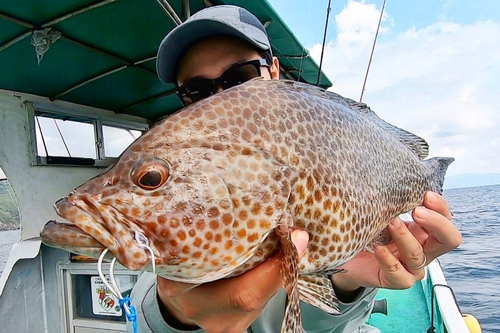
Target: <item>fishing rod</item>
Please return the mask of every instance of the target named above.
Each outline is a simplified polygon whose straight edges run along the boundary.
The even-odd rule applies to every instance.
[[[374,39],[370,56],[366,72],[362,89],[359,102],[360,102],[361,104],[364,93],[368,75],[373,56],[376,43],[383,15],[386,3],[386,0],[384,0],[380,15],[378,24],[376,32]]]
[[[325,45],[327,32],[329,17],[331,10],[331,0],[328,1],[327,13],[326,17],[324,33],[323,37],[322,48],[321,52],[320,61],[317,79],[316,85],[319,86],[320,79],[323,60],[324,52]]]

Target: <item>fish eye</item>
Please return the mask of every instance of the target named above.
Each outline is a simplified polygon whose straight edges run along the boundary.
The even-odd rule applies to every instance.
[[[150,187],[154,188],[158,187],[161,183],[162,179],[162,177],[161,173],[156,170],[151,170],[142,176],[138,181],[139,183],[145,187]]]
[[[165,183],[169,176],[169,170],[168,165],[161,163],[145,163],[137,168],[132,174],[132,176],[134,183],[143,189],[148,190],[153,190],[158,188]]]

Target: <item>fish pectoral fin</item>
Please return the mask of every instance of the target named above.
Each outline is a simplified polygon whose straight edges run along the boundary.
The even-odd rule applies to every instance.
[[[298,269],[299,257],[297,249],[291,239],[291,232],[287,225],[282,223],[277,226],[275,232],[281,243],[282,256],[281,265],[281,271],[283,282],[283,284],[288,296],[288,300],[284,318],[281,329],[281,333],[302,333],[302,324],[300,310],[300,297],[298,287]]]
[[[369,244],[365,246],[364,251],[367,251],[373,254],[374,252],[374,247],[378,245],[386,245],[391,244],[393,240],[387,228],[386,228],[375,237]]]
[[[298,281],[298,287],[300,294],[300,299],[306,303],[330,314],[340,314],[337,297],[334,291],[332,282],[328,276],[323,274],[309,274],[307,275],[300,275]],[[342,270],[338,271],[342,273]]]

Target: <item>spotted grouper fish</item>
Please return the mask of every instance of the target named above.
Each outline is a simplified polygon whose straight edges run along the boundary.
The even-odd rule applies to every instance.
[[[301,332],[299,299],[331,313],[338,311],[337,302],[328,276],[359,252],[374,244],[393,218],[422,204],[423,194],[427,191],[441,192],[445,172],[452,158],[435,158],[424,160],[428,153],[428,143],[415,135],[384,122],[367,106],[313,86],[295,82],[255,79],[198,102],[163,120],[133,143],[107,171],[83,184],[55,204],[56,212],[70,223],[47,222],[41,234],[44,244],[96,257],[107,248],[120,263],[132,270],[151,270],[151,254],[134,240],[136,232],[146,237],[154,254],[156,273],[170,280],[198,284],[238,275],[265,261],[278,249],[282,252],[281,272],[288,301],[282,332]],[[301,261],[290,236],[292,227],[306,230],[311,237]]]

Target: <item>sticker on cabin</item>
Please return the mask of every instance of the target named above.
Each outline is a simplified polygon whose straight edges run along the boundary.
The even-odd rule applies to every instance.
[[[122,311],[119,305],[119,301],[115,295],[109,290],[103,282],[100,277],[94,275],[91,279],[92,301],[92,310],[95,315],[120,316],[122,315]],[[118,281],[117,280],[118,288],[120,288]]]

